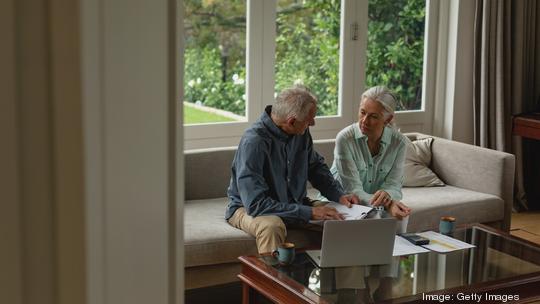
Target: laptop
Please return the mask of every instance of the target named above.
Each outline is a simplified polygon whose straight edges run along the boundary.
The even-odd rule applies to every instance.
[[[338,267],[389,264],[392,260],[393,251],[396,229],[396,220],[393,218],[346,220],[341,221],[333,220],[326,221],[324,225],[321,250],[310,250],[306,251],[310,258],[321,268],[330,267]]]

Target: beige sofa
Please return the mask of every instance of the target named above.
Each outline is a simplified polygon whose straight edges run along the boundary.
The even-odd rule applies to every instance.
[[[451,215],[457,217],[457,224],[472,223],[485,223],[509,231],[513,193],[514,171],[514,156],[509,154],[435,137],[432,144],[432,160],[431,169],[445,182],[446,186],[436,187],[403,188],[403,201],[413,209],[407,230],[414,231],[437,229],[440,216]],[[240,270],[237,256],[257,253],[254,238],[241,231],[230,226],[224,219],[224,213],[227,203],[226,190],[229,184],[231,163],[235,152],[235,147],[185,151],[186,179],[186,200],[184,210],[185,277],[186,289],[190,289],[233,282]],[[290,230],[287,238],[301,247],[316,243],[320,236],[314,233],[301,230]],[[331,165],[333,157],[334,140],[315,141],[315,149],[324,156],[327,164]],[[412,140],[427,136],[419,133],[406,134]],[[316,190],[310,188],[308,196],[314,197]]]

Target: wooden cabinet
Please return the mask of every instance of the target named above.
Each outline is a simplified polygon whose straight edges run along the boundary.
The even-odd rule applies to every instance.
[[[518,115],[513,118],[513,134],[527,138],[533,139],[540,140],[540,112],[535,113],[531,113],[523,114]]]

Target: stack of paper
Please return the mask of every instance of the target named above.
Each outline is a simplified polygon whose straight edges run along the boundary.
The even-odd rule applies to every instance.
[[[400,256],[416,254],[420,253],[429,252],[429,250],[420,246],[416,245],[415,245],[407,240],[400,236],[396,235],[395,238],[394,248],[393,252],[393,256]]]
[[[443,253],[475,247],[475,246],[445,235],[432,231],[427,231],[416,234],[419,235],[430,240],[430,243],[427,245],[423,245],[423,247],[437,252]]]
[[[433,251],[444,253],[471,248],[475,247],[475,246],[445,235],[432,231],[428,231],[417,233],[416,234],[430,240],[430,244],[426,245],[418,246],[399,236],[396,236],[394,246],[393,256],[399,256],[415,254]]]
[[[351,208],[339,203],[335,202],[329,202],[324,206],[332,207],[336,209],[340,213],[344,216],[345,220],[354,220],[366,218],[367,214],[374,208],[368,206],[353,204]],[[309,223],[318,224],[322,224],[324,220],[313,220]]]
[[[351,220],[362,219],[366,217],[367,215],[373,208],[367,206],[354,204],[349,208],[342,204],[334,202],[329,202],[326,206],[332,207],[334,208],[345,217],[345,220]]]

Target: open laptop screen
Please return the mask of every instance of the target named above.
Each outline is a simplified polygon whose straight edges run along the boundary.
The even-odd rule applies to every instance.
[[[396,220],[392,218],[383,218],[381,219],[370,219],[339,221],[326,221],[324,224],[323,236],[321,250],[307,251],[308,255],[312,258],[319,267],[337,267],[386,264],[391,263],[396,229]]]

